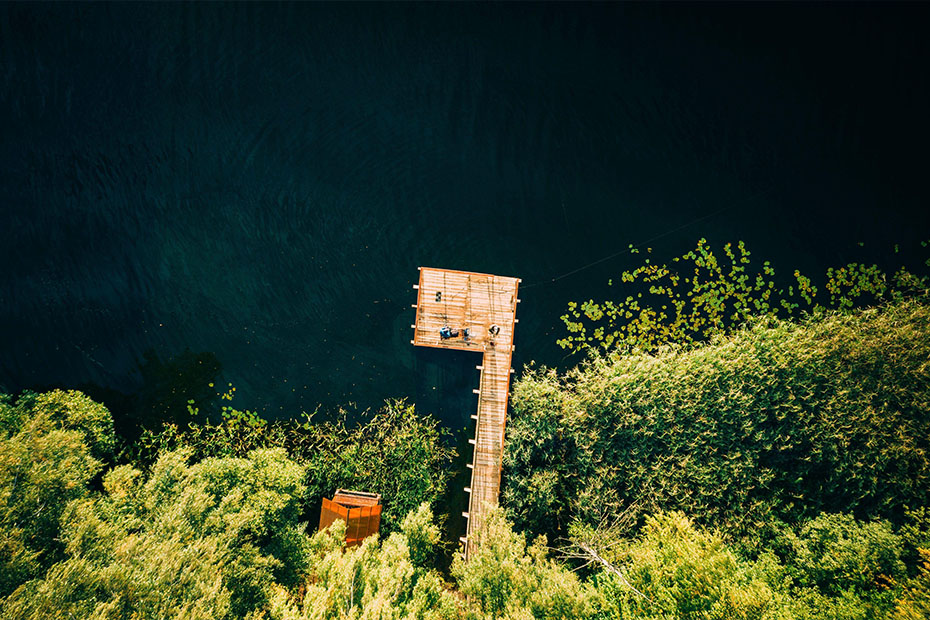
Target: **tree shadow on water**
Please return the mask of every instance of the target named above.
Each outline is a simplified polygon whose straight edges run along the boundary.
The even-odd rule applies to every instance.
[[[201,421],[219,415],[220,392],[215,387],[223,367],[214,352],[194,352],[189,349],[163,360],[154,349],[146,350],[137,366],[141,380],[139,390],[129,394],[93,383],[83,384],[76,387],[96,401],[104,403],[113,415],[115,430],[125,442],[131,443],[139,437],[143,428],[156,429],[167,423],[183,425],[191,421]]]

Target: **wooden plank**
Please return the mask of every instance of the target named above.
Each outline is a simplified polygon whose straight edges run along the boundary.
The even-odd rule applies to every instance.
[[[420,267],[414,344],[418,346],[475,351],[483,353],[482,365],[475,367],[481,372],[479,389],[473,391],[478,394],[475,437],[468,442],[474,446],[471,486],[465,489],[470,494],[467,513],[467,534],[464,538],[466,559],[470,556],[474,531],[480,527],[487,509],[498,501],[511,369],[517,298],[519,279],[486,274]],[[459,334],[451,338],[442,338],[440,332],[444,327]],[[468,341],[464,336],[467,328]]]

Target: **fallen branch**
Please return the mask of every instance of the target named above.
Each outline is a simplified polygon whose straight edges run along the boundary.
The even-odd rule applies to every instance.
[[[621,570],[605,559],[594,549],[584,542],[576,542],[577,547],[584,552],[584,557],[588,559],[599,564],[610,573],[615,575],[620,579],[621,583],[627,587],[637,595],[647,601],[651,603],[650,598],[641,592],[630,583]]]

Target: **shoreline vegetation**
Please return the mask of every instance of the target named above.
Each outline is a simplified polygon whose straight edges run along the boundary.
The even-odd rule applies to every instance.
[[[930,304],[926,277],[850,266],[828,273],[829,302],[818,308],[815,287],[807,280],[808,307],[791,308],[767,263],[759,275],[746,273],[746,248],[727,248],[728,267],[702,244],[682,261],[693,263],[698,275],[678,278],[680,263],[624,273],[623,282],[665,301],[665,312],[635,296],[605,312],[605,304],[576,304],[586,328],[572,331],[572,346],[590,354],[568,373],[529,366],[512,388],[513,415],[507,429],[501,503],[485,521],[474,557],[440,570],[453,547],[441,539],[442,507],[455,455],[441,426],[403,401],[391,401],[358,421],[268,420],[228,406],[217,416],[201,416],[195,402],[130,439],[118,435],[108,409],[76,390],[0,396],[0,618],[229,618],[281,620],[345,618],[468,619],[874,619],[913,620],[930,617]],[[345,550],[340,526],[314,533],[320,500],[338,487],[359,487],[383,494],[385,510],[381,534]]]

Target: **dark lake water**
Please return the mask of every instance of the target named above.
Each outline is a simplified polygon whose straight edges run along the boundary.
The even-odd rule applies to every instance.
[[[410,344],[417,265],[426,265],[522,277],[515,363],[569,364],[555,343],[566,301],[604,295],[607,279],[636,263],[627,253],[553,281],[636,243],[647,243],[659,259],[681,254],[703,236],[715,243],[741,239],[783,272],[821,273],[826,266],[887,255],[894,242],[906,248],[930,235],[927,182],[930,48],[924,6],[560,4],[221,5],[213,4],[0,5],[0,388],[13,392],[29,387],[94,384],[129,394],[140,388],[146,351],[165,361],[186,351],[206,353],[222,367],[221,381],[237,387],[235,404],[278,417],[353,402],[364,409],[390,397],[408,397],[456,427],[472,412],[477,358],[414,350]]]

